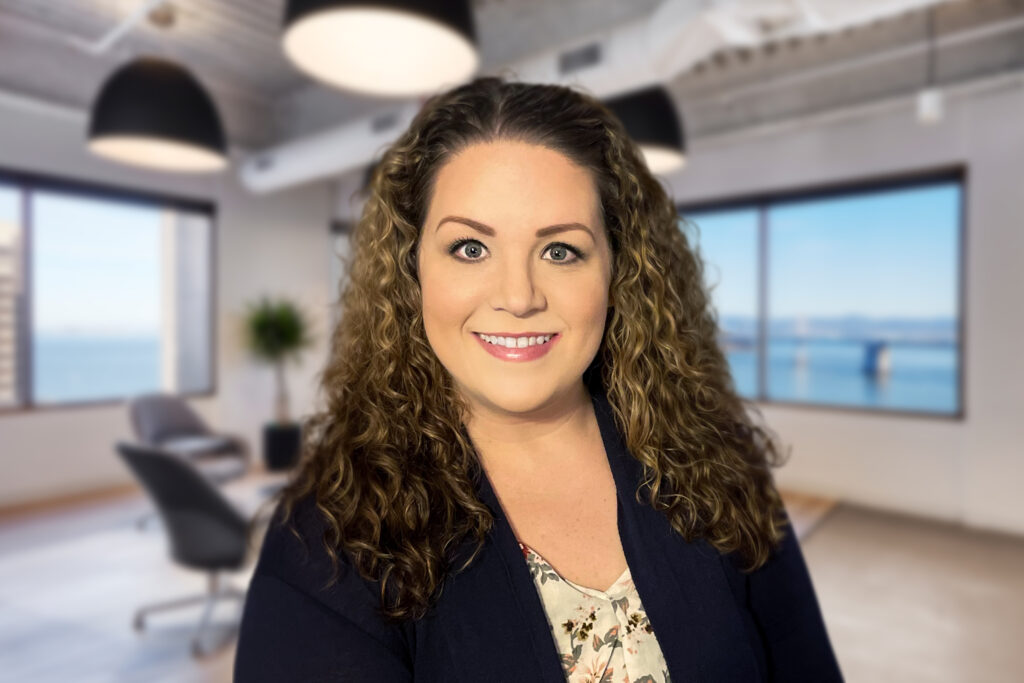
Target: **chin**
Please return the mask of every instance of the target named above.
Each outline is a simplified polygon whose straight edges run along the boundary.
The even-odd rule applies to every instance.
[[[546,384],[541,385],[535,379],[531,380],[525,379],[519,380],[490,373],[475,373],[471,382],[459,382],[462,389],[471,396],[475,397],[477,401],[487,402],[500,407],[509,407],[542,403],[549,395],[549,390]]]
[[[497,408],[510,413],[526,413],[540,409],[544,407],[555,399],[561,385],[556,382],[544,381],[539,381],[534,377],[516,381],[509,378],[499,379],[485,387],[477,386],[471,389],[472,393],[481,399]]]

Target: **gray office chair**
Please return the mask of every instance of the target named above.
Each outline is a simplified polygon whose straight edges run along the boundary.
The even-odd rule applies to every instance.
[[[208,588],[205,593],[141,607],[135,613],[133,624],[136,631],[143,631],[147,614],[204,602],[205,608],[191,644],[193,656],[199,658],[219,651],[231,643],[237,634],[238,623],[234,623],[222,639],[210,648],[203,645],[204,634],[217,601],[226,597],[244,601],[245,592],[223,583],[218,572],[243,569],[250,558],[248,543],[252,524],[230,503],[213,483],[199,472],[193,463],[162,450],[121,441],[117,443],[116,450],[155,503],[168,535],[171,555],[175,561],[187,567],[208,572]]]
[[[233,435],[214,433],[181,397],[163,393],[150,393],[134,397],[129,404],[129,417],[135,436],[139,443],[179,456],[194,463],[201,473],[214,483],[219,485],[243,476],[250,470],[252,463],[251,453],[245,440]],[[148,520],[155,516],[155,512],[150,512],[137,519],[138,528],[143,528]]]

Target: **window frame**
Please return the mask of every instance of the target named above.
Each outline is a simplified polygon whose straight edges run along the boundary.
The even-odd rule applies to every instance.
[[[687,218],[690,213],[743,209],[752,209],[757,212],[757,281],[758,285],[757,322],[757,395],[752,397],[742,396],[745,400],[760,404],[887,417],[911,417],[960,422],[966,420],[967,408],[966,384],[967,348],[967,258],[968,248],[966,230],[969,196],[969,177],[967,165],[961,163],[801,186],[786,189],[731,195],[725,197],[676,202],[677,216]],[[815,199],[846,198],[892,190],[926,187],[943,182],[957,182],[960,189],[960,210],[957,218],[957,303],[958,309],[957,332],[957,383],[958,405],[956,412],[938,413],[934,411],[823,403],[769,398],[767,394],[767,340],[768,322],[766,315],[768,300],[768,211],[772,205]]]
[[[32,390],[31,300],[32,294],[32,268],[31,253],[33,236],[32,193],[36,191],[51,191],[88,199],[99,199],[150,208],[187,210],[208,215],[210,224],[208,241],[209,313],[209,336],[210,381],[208,390],[174,393],[181,398],[203,398],[215,396],[218,390],[218,332],[217,328],[219,295],[217,271],[218,207],[215,201],[98,183],[43,173],[0,167],[0,183],[14,187],[20,192],[22,229],[22,249],[20,257],[25,281],[24,290],[16,297],[17,325],[15,332],[18,345],[16,368],[19,395],[28,397],[27,401],[11,406],[0,406],[0,419],[5,416],[100,407],[125,406],[129,399],[123,397],[75,400],[40,404],[35,403]]]

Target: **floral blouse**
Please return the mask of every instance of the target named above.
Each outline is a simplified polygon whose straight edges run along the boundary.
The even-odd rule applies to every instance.
[[[671,683],[663,655],[632,579],[629,566],[606,592],[579,585],[559,575],[552,566],[530,547],[520,542],[520,546],[543,603],[568,683]]]

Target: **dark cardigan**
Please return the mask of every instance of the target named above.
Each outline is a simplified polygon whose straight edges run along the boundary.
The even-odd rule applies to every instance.
[[[310,681],[421,681],[455,683],[522,682],[564,683],[566,679],[542,602],[515,537],[485,473],[477,484],[480,498],[494,513],[496,524],[479,556],[467,570],[447,577],[438,605],[420,620],[392,626],[378,615],[379,584],[363,579],[346,563],[337,584],[322,590],[331,568],[321,541],[322,524],[308,498],[298,506],[298,525],[311,553],[288,530],[277,525],[279,508],[266,535],[245,603],[234,667],[236,683]],[[735,556],[722,554],[702,539],[689,543],[672,529],[664,515],[650,507],[643,490],[640,503],[633,497],[642,477],[642,465],[628,453],[604,393],[590,393],[617,488],[619,535],[636,587],[675,683],[718,683],[763,681],[828,683],[843,680],[796,536],[787,522],[785,540],[769,562],[751,574],[741,573]]]

